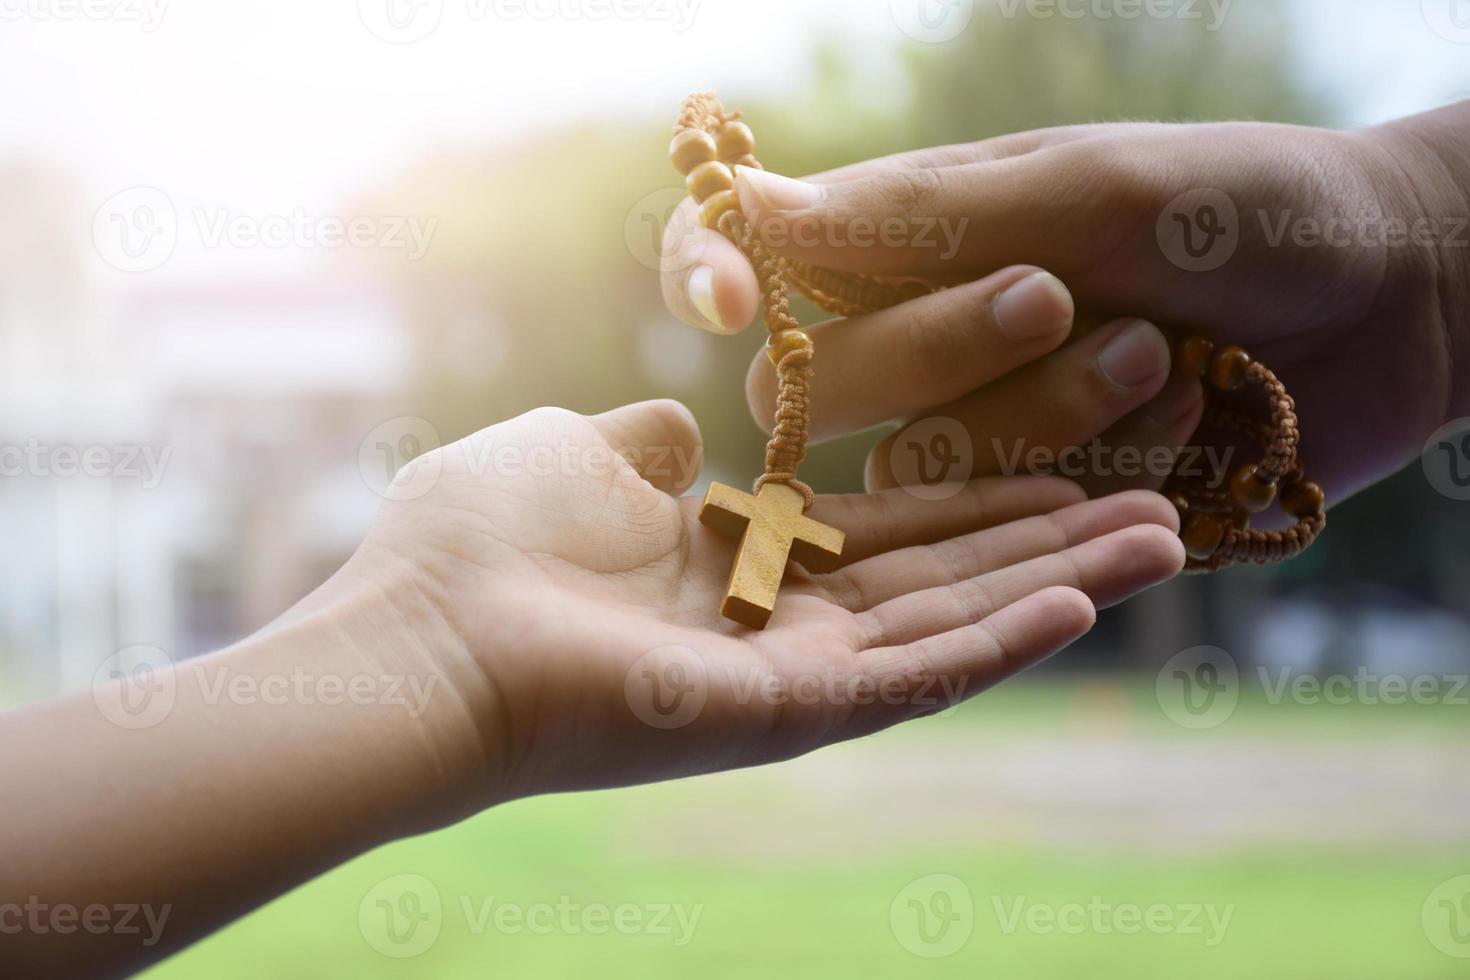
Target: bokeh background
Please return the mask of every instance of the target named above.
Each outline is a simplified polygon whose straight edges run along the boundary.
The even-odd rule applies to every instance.
[[[686,92],[712,87],[749,114],[769,168],[799,174],[897,150],[1058,124],[1117,119],[1259,119],[1342,127],[1363,126],[1470,96],[1470,5],[1461,0],[1060,0],[531,0],[109,1],[88,9],[29,0],[0,8],[0,575],[0,706],[86,688],[104,659],[139,644],[187,658],[248,635],[330,574],[360,541],[387,473],[416,452],[541,404],[591,411],[656,395],[685,400],[706,432],[706,478],[746,474],[763,441],[745,411],[741,379],[760,337],[714,338],[675,324],[661,306],[656,273],[660,231],[680,193],[664,152],[674,109]],[[1173,583],[1105,616],[1094,636],[1030,676],[938,718],[779,767],[626,791],[530,800],[370,854],[297,891],[153,971],[156,976],[739,976],[938,976],[1459,977],[1470,968],[1470,638],[1470,505],[1437,493],[1418,466],[1335,510],[1326,540],[1291,566]],[[499,906],[666,909],[698,925],[593,932],[562,916],[552,929],[514,928],[482,913]],[[815,450],[810,478],[826,491],[856,488],[869,435]],[[412,909],[438,902],[433,923],[386,930],[379,908]],[[1393,676],[1420,681],[1421,696],[1399,697]],[[1129,929],[1129,908],[1164,925]]]

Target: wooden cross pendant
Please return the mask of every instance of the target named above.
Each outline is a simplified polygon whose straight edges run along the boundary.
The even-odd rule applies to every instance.
[[[805,501],[800,491],[782,483],[766,483],[755,496],[715,482],[710,486],[700,511],[700,522],[726,536],[740,538],[740,544],[721,609],[723,616],[754,629],[764,629],[772,613],[789,556],[802,564],[808,570],[817,574],[836,570],[846,538],[843,532],[803,516]]]

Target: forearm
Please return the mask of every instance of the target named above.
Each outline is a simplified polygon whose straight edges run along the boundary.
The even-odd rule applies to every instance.
[[[1396,202],[1394,216],[1423,218],[1433,230],[1433,248],[1412,250],[1416,258],[1427,257],[1427,263],[1400,263],[1409,266],[1408,288],[1417,290],[1443,323],[1452,385],[1445,420],[1470,415],[1470,195],[1470,99],[1456,104],[1377,127],[1365,135],[1383,145],[1395,171],[1386,184]]]
[[[103,711],[110,693],[84,694],[0,716],[0,781],[11,799],[0,832],[0,935],[7,969],[26,975],[88,975],[124,972],[160,958],[313,876],[386,841],[442,825],[474,808],[463,787],[480,785],[484,774],[477,741],[459,736],[466,721],[456,685],[426,652],[425,639],[440,635],[432,609],[389,604],[370,589],[351,589],[347,597],[215,655],[189,662],[156,679],[147,707],[119,725],[117,711]]]

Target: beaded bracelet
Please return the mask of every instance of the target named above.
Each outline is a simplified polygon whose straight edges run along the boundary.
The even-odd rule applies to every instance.
[[[814,500],[813,490],[796,478],[810,427],[809,391],[814,353],[812,341],[789,310],[789,289],[793,286],[826,311],[844,317],[874,312],[935,291],[936,287],[819,267],[777,255],[766,248],[741,212],[732,174],[736,165],[760,169],[752,132],[736,112],[727,112],[712,92],[692,94],[682,104],[668,153],[698,207],[702,225],[720,232],[744,253],[756,273],[769,337],[766,352],[778,372],[776,424],[766,450],[765,473],[755,482],[755,498],[715,483],[710,489],[700,513],[702,522],[742,539],[722,610],[726,616],[759,629],[769,620],[788,554],[816,572],[837,565],[842,534],[801,516]],[[1254,438],[1263,453],[1259,462],[1237,468],[1226,490],[1224,472],[1187,474],[1180,468],[1168,481],[1164,490],[1179,511],[1188,572],[1211,572],[1235,563],[1269,564],[1294,557],[1310,545],[1325,528],[1325,499],[1321,487],[1306,479],[1298,459],[1299,430],[1294,403],[1274,374],[1236,345],[1218,350],[1205,338],[1192,337],[1181,343],[1176,360],[1184,369],[1209,380],[1203,424]],[[1265,510],[1277,499],[1297,523],[1282,532],[1251,529],[1251,515]],[[1259,389],[1269,404],[1268,418],[1259,420],[1225,400],[1246,387]]]

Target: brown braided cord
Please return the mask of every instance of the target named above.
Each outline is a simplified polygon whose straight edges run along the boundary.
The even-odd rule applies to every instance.
[[[743,252],[754,268],[763,302],[764,321],[773,342],[789,331],[799,331],[801,325],[790,311],[789,290],[793,286],[824,310],[843,318],[883,310],[942,288],[915,281],[893,281],[873,276],[830,269],[779,256],[767,249],[738,209],[722,214],[717,229]],[[1325,514],[1305,516],[1283,531],[1263,531],[1250,528],[1250,515],[1240,510],[1225,483],[1226,473],[1216,472],[1197,477],[1172,476],[1165,490],[1184,498],[1192,512],[1215,515],[1230,521],[1219,546],[1207,560],[1189,559],[1185,572],[1211,572],[1236,563],[1269,564],[1292,559],[1310,546],[1325,529]],[[1294,402],[1275,373],[1253,360],[1246,371],[1245,384],[1265,396],[1267,420],[1209,398],[1202,425],[1242,433],[1263,450],[1256,470],[1262,480],[1275,485],[1291,485],[1305,479],[1298,457],[1300,434]],[[801,492],[809,508],[816,498],[811,488],[796,478],[810,432],[810,389],[814,349],[803,332],[801,344],[783,355],[777,365],[778,391],[774,433],[766,448],[765,472],[755,483],[756,490],[770,482],[786,483]],[[681,106],[674,133],[696,128],[716,137],[724,123],[740,118],[740,112],[727,112],[712,91],[689,96]],[[738,164],[763,169],[755,157],[745,157]]]
[[[767,483],[784,483],[801,493],[808,509],[815,501],[815,492],[796,475],[805,456],[810,430],[810,389],[814,351],[808,338],[799,348],[783,355],[777,365],[778,391],[774,431],[765,451],[765,473],[754,483],[756,492]],[[738,211],[730,211],[719,217],[718,230],[741,250],[754,270],[762,299],[765,326],[773,339],[788,330],[800,330],[801,324],[790,311],[786,260],[767,249]],[[726,122],[738,118],[740,113],[727,113],[712,92],[694,94],[685,100],[674,128],[676,134],[688,129],[701,129],[715,136]],[[750,164],[759,167],[758,160]]]

